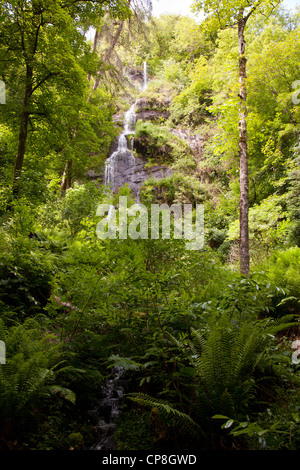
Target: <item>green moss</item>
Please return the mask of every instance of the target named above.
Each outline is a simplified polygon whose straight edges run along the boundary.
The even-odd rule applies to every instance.
[[[153,122],[145,121],[147,122],[138,121],[136,126],[135,141],[135,146],[137,153],[142,155],[147,158],[152,160],[157,164],[174,164],[178,166],[178,162],[184,157],[184,165],[180,165],[183,169],[188,162],[188,166],[194,166],[195,164],[191,149],[187,143],[171,132],[168,128]]]
[[[84,440],[82,435],[78,432],[73,432],[68,435],[66,439],[66,443],[70,449],[71,448],[77,450],[83,449],[84,445]]]

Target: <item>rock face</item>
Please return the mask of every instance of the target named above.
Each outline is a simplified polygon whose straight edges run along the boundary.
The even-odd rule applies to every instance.
[[[129,67],[126,71],[126,75],[127,75],[131,83],[137,83],[140,88],[142,88],[144,81],[144,71],[140,70],[142,69],[131,67]]]
[[[130,151],[117,152],[119,153],[114,158],[114,175],[113,182],[109,183],[113,192],[127,183],[129,188],[131,189],[134,197],[139,202],[140,187],[145,181],[151,177],[155,179],[160,179],[172,174],[172,170],[167,167],[157,165],[150,168],[144,168],[148,160],[134,157]]]
[[[86,174],[89,178],[111,187],[112,192],[117,192],[119,188],[127,184],[131,190],[135,199],[139,202],[139,195],[141,186],[148,178],[161,179],[174,173],[168,166],[156,165],[146,168],[147,159],[143,156],[136,157],[133,152],[134,146],[134,139],[135,125],[137,120],[142,120],[165,121],[169,116],[168,107],[170,103],[169,99],[164,96],[156,96],[158,97],[140,98],[125,114],[123,132],[111,144],[104,166],[96,172],[92,170]],[[126,73],[133,86],[137,87],[141,90],[146,90],[148,85],[147,69],[147,65],[144,61],[144,69],[132,68],[128,68]],[[115,124],[120,124],[121,118],[120,111],[113,118]]]
[[[143,120],[150,120],[154,121],[161,120],[166,120],[170,116],[170,112],[168,111],[168,107],[170,103],[168,99],[164,99],[161,101],[152,98],[151,100],[144,98],[142,98],[137,101],[136,106],[136,118]]]
[[[183,140],[186,141],[192,150],[196,155],[201,155],[203,150],[203,146],[205,141],[205,137],[203,135],[195,134],[189,132],[185,129],[181,129],[180,128],[176,129],[170,129],[170,132],[179,137]]]
[[[166,166],[161,166],[157,165],[150,168],[145,168],[147,160],[143,158],[138,158],[133,155],[134,129],[137,117],[135,110],[137,105],[133,105],[124,116],[124,130],[118,138],[111,146],[110,153],[108,158],[105,163],[105,174],[104,183],[111,187],[112,192],[116,192],[121,187],[127,184],[132,191],[134,197],[139,203],[139,198],[140,188],[144,181],[151,177],[155,179],[160,179],[172,174],[172,170]]]

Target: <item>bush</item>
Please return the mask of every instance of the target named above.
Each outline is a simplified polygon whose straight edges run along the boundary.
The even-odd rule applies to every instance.
[[[163,164],[170,165],[176,163],[184,154],[188,159],[190,167],[195,167],[195,163],[189,146],[181,139],[175,135],[167,128],[152,122],[146,121],[144,122],[139,120],[137,123],[135,133],[135,148],[138,154],[140,154],[149,159],[152,164]]]
[[[266,262],[260,265],[261,269],[263,269],[269,279],[274,285],[278,286],[284,290],[285,295],[278,289],[277,294],[274,299],[275,307],[276,305],[275,313],[278,317],[287,313],[293,313],[296,315],[300,315],[300,274],[299,270],[300,262],[300,247],[293,247],[283,251],[275,251]]]
[[[200,181],[191,176],[183,175],[178,172],[174,172],[173,175],[158,180],[150,179],[145,182],[141,188],[140,193],[141,200],[144,204],[151,203],[166,203],[170,205],[174,203],[177,204],[190,204],[194,207],[198,204],[202,204],[210,198],[210,195],[208,187]]]
[[[93,183],[85,184],[81,184],[75,183],[66,193],[62,206],[62,218],[68,225],[73,235],[77,233],[82,227],[81,223],[86,219],[95,217],[97,205],[101,203],[106,198],[105,187],[98,188]]]
[[[57,337],[48,330],[49,323],[45,317],[27,320],[22,324],[8,328],[1,320],[0,327],[0,335],[6,346],[6,363],[0,366],[0,415],[1,419],[0,434],[0,446],[6,448],[7,442],[19,438],[20,433],[28,431],[38,424],[36,420],[40,406],[53,395],[59,394],[74,403],[75,399],[73,392],[60,386],[57,382],[57,374],[62,372],[61,352]]]

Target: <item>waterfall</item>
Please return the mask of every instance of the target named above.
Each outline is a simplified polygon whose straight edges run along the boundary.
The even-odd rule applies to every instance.
[[[119,188],[123,186],[127,183],[133,194],[137,202],[139,202],[139,190],[143,176],[144,163],[133,155],[133,150],[135,127],[136,123],[135,104],[133,104],[124,116],[124,124],[122,133],[119,135],[117,148],[105,162],[105,173],[104,184],[110,186],[113,193]],[[144,62],[143,77],[143,84],[141,88],[144,90],[148,87],[147,66],[147,61]],[[132,137],[129,143],[130,134]]]
[[[105,167],[105,184],[110,185],[113,192],[119,187],[123,185],[122,177],[128,169],[135,167],[136,160],[132,152],[133,148],[133,140],[129,143],[130,149],[128,147],[128,135],[134,134],[135,130],[134,130],[136,122],[135,109],[135,105],[132,105],[130,109],[125,113],[123,130],[118,139],[118,149],[106,160]]]
[[[144,71],[143,80],[144,78],[143,87],[143,91],[147,89],[148,84],[147,73],[147,63],[145,60],[144,65]]]

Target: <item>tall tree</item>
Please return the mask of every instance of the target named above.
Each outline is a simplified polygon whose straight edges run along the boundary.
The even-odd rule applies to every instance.
[[[253,14],[258,13],[268,16],[280,3],[280,0],[220,0],[195,0],[193,4],[194,11],[199,12],[203,12],[210,19],[217,19],[221,29],[229,27],[236,27],[239,47],[239,96],[240,100],[239,115],[239,146],[240,168],[240,240],[239,244],[240,258],[240,272],[248,277],[250,268],[249,239],[249,224],[248,220],[249,204],[248,152],[247,147],[247,97],[246,50],[245,31],[246,25],[249,19]]]
[[[104,18],[100,21],[98,26],[95,30],[93,46],[93,50],[98,52],[101,61],[101,65],[105,65],[105,69],[107,73],[107,83],[115,85],[122,83],[123,75],[123,63],[117,51],[117,47],[121,44],[127,43],[127,47],[131,47],[132,43],[137,32],[145,31],[145,20],[149,19],[152,11],[152,0],[128,0],[128,4],[131,14],[126,18],[117,20],[108,11]],[[105,76],[103,66],[95,78],[93,88],[95,91],[98,87],[100,82]],[[91,80],[91,75],[88,79]]]
[[[72,82],[72,71],[76,73],[76,58],[81,55],[78,49],[78,44],[84,45],[84,28],[88,25],[95,25],[99,17],[104,15],[107,8],[116,17],[124,18],[128,16],[129,9],[127,0],[90,0],[86,1],[68,0],[58,2],[54,0],[11,0],[0,2],[0,20],[1,24],[0,39],[1,67],[14,62],[18,70],[18,75],[22,77],[23,94],[19,108],[16,112],[19,116],[19,130],[17,150],[15,158],[13,174],[13,193],[16,198],[19,192],[19,183],[26,151],[26,147],[30,117],[35,111],[35,98],[41,91],[42,86],[46,83],[50,85],[56,80]],[[73,78],[76,81],[76,74]]]

